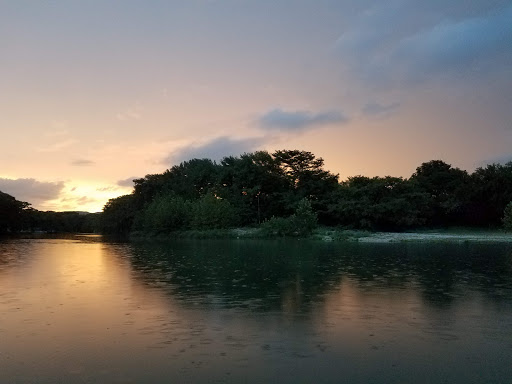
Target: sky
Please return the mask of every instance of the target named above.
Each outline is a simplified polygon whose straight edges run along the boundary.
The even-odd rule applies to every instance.
[[[512,1],[492,0],[155,0],[0,0],[0,190],[41,210],[100,212],[107,199],[132,192],[133,179],[160,172],[194,157],[215,159],[257,150],[298,149],[312,152],[325,160],[325,168],[345,179],[353,175],[409,177],[421,163],[437,158],[469,172],[493,162],[503,163],[512,160]]]

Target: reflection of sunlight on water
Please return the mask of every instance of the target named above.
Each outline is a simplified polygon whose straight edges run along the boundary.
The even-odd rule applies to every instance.
[[[0,326],[0,335],[3,347],[8,346],[6,354],[12,362],[1,372],[22,375],[28,367],[60,377],[61,373],[73,375],[83,374],[91,360],[106,373],[116,366],[119,371],[124,356],[129,356],[139,349],[143,350],[161,339],[157,335],[162,317],[172,323],[173,311],[169,307],[173,302],[155,291],[132,279],[129,263],[123,256],[123,249],[104,245],[100,243],[79,243],[68,240],[35,241],[37,253],[32,254],[30,269],[19,266],[1,282],[4,295],[0,297],[0,313],[6,313]]]

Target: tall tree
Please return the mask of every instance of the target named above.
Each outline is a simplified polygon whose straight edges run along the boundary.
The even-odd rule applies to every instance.
[[[149,204],[156,196],[161,195],[173,194],[184,198],[193,200],[205,195],[214,187],[219,169],[219,165],[209,159],[192,159],[174,166],[167,170],[162,174],[147,175],[143,178],[134,180],[134,192],[136,204],[138,208],[142,208],[145,204]]]
[[[113,234],[127,234],[131,231],[137,211],[136,206],[135,196],[131,194],[129,195],[125,195],[108,200],[103,209],[102,218],[102,224],[103,232]]]
[[[508,203],[512,201],[512,161],[504,165],[498,164],[492,164],[488,165],[484,168],[478,168],[471,176],[470,203],[471,203],[468,220],[472,223],[477,225],[494,226],[500,226],[505,208]]]
[[[294,209],[299,201],[305,198],[309,200],[314,210],[318,213],[319,221],[325,224],[329,224],[332,219],[329,214],[329,206],[332,205],[338,186],[338,175],[329,172],[323,169],[324,162],[323,158],[317,158],[312,152],[296,150],[278,150],[272,154],[277,163],[282,170],[290,185],[290,193],[287,199],[287,205],[289,209]]]
[[[15,232],[21,230],[23,225],[24,219],[25,210],[31,205],[29,203],[16,200],[14,197],[6,193],[0,192],[0,233],[11,232]]]
[[[218,184],[216,191],[220,196],[230,201],[236,208],[243,224],[250,224],[260,222],[273,216],[279,216],[283,214],[283,196],[288,186],[281,169],[271,155],[265,151],[258,151],[253,153],[246,153],[238,157],[230,156],[224,158],[221,162],[221,167]]]
[[[455,168],[441,160],[433,160],[420,165],[410,179],[421,190],[429,194],[430,202],[427,216],[430,224],[435,225],[458,224],[463,223],[468,202],[468,197],[470,178],[467,172],[458,168]]]

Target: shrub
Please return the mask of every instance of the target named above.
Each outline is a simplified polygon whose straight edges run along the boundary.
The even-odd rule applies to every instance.
[[[277,217],[273,217],[268,220],[262,223],[261,226],[263,233],[268,236],[295,236],[295,227],[291,217],[287,218]]]
[[[187,227],[189,221],[190,203],[178,196],[170,195],[158,197],[150,203],[142,213],[136,218],[135,229],[140,229],[144,231],[157,234],[160,233],[168,233],[177,230],[183,229]]]
[[[264,234],[272,236],[309,236],[317,226],[317,215],[312,209],[310,202],[306,199],[304,199],[299,202],[294,214],[287,218],[277,217],[272,217],[271,219],[264,222],[261,227],[264,233]]]
[[[504,228],[508,230],[512,230],[512,202],[509,202],[507,206],[505,207],[503,219],[502,220]]]
[[[207,194],[192,203],[192,208],[191,227],[194,229],[214,229],[227,228],[236,225],[237,219],[235,209],[231,203],[226,200],[218,198],[210,194]]]

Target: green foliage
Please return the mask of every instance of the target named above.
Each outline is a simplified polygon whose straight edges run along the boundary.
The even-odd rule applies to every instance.
[[[78,212],[40,212],[0,191],[0,233],[10,233],[25,230],[39,230],[53,232],[92,232],[100,228],[104,233],[125,234],[135,231],[158,236],[190,230],[202,233],[211,230],[223,231],[234,226],[252,226],[261,223],[262,234],[286,236],[309,236],[317,224],[369,230],[401,230],[426,226],[472,225],[511,228],[512,176],[512,164],[492,164],[476,170],[471,175],[440,160],[434,160],[421,164],[411,178],[354,176],[339,184],[338,176],[323,169],[324,161],[310,152],[297,150],[279,150],[272,153],[261,151],[226,157],[219,163],[206,159],[192,159],[173,166],[161,174],[148,175],[134,181],[134,193],[108,200],[101,215]]]
[[[194,200],[203,196],[213,189],[217,181],[220,166],[209,159],[192,159],[174,166],[167,170],[162,174],[148,175],[141,179],[134,180],[134,195],[137,208],[141,209],[146,205],[152,202],[157,196],[173,194],[188,199]]]
[[[294,214],[286,218],[280,217],[273,217],[269,220],[265,221],[261,226],[263,233],[269,236],[309,236],[317,226],[317,216],[314,212],[309,201],[307,199],[303,199],[298,204]]]
[[[325,224],[329,224],[330,218],[328,214],[328,207],[332,204],[339,186],[338,183],[338,175],[333,174],[323,169],[324,161],[322,158],[318,158],[310,152],[295,150],[279,150],[273,153],[275,160],[281,169],[285,179],[288,181],[288,188],[284,196],[283,205],[289,208],[293,207],[301,200],[305,198],[310,201],[314,210],[318,212],[320,221]]]
[[[363,229],[398,230],[419,226],[425,223],[425,219],[422,215],[428,203],[428,195],[417,190],[414,184],[401,178],[389,177],[382,178],[378,177],[371,178],[360,176],[350,178],[342,184],[339,195],[339,200],[332,208],[333,214],[337,216],[338,222],[342,225]]]
[[[286,218],[282,217],[273,217],[266,221],[261,224],[261,228],[263,232],[266,236],[294,236],[298,235],[295,232],[296,229],[293,222],[290,217]]]
[[[218,229],[231,227],[237,224],[236,216],[236,212],[232,204],[227,201],[212,195],[208,194],[197,200],[192,204],[191,217],[190,221],[192,229],[212,229],[210,228]]]
[[[300,236],[310,235],[317,226],[318,222],[317,214],[313,210],[311,203],[307,199],[303,198],[298,204],[295,212],[292,216],[292,221],[296,227]]]
[[[279,150],[271,154],[265,151],[226,157],[218,164],[208,159],[193,159],[172,167],[162,174],[149,175],[134,181],[134,194],[109,201],[104,209],[104,231],[125,234],[133,229],[155,234],[187,229],[200,231],[216,228],[227,228],[237,225],[248,226],[263,223],[262,228],[269,233],[290,236],[308,234],[316,224],[375,230],[401,230],[425,226],[462,225],[496,226],[500,224],[505,207],[512,199],[512,163],[501,165],[494,164],[478,169],[471,175],[440,160],[429,161],[420,165],[410,179],[386,176],[370,178],[361,176],[351,177],[342,183],[338,183],[338,176],[323,169],[324,161],[310,152],[297,150]]]
[[[187,228],[189,224],[190,218],[191,204],[180,196],[170,195],[158,197],[154,200],[142,211],[136,217],[134,225],[134,230],[141,230],[145,232],[157,234],[162,233],[166,233]]]
[[[102,231],[111,234],[128,234],[132,229],[132,227],[136,213],[136,203],[134,195],[125,195],[111,199],[104,206],[102,217]]]
[[[512,230],[512,201],[508,203],[504,210],[503,219],[502,218],[503,226],[504,228],[508,230]]]
[[[512,161],[504,165],[498,164],[491,164],[483,168],[478,168],[471,176],[471,187],[468,194],[470,198],[470,203],[468,221],[475,225],[484,226],[499,226],[503,217],[503,213],[506,207],[512,200]]]
[[[239,157],[225,157],[221,162],[221,169],[217,186],[215,190],[219,196],[231,202],[237,211],[242,225],[247,225],[259,223],[273,216],[280,216],[284,214],[283,196],[289,187],[281,169],[273,157],[267,151],[258,151],[250,154],[244,154]]]
[[[432,225],[454,225],[466,222],[466,214],[468,207],[469,188],[470,178],[467,172],[456,168],[440,160],[432,160],[421,165],[411,177],[410,181],[414,183],[418,190],[428,195],[428,205],[424,210],[424,215],[428,223]]]

